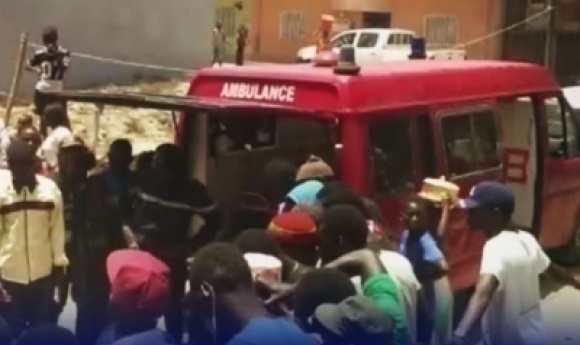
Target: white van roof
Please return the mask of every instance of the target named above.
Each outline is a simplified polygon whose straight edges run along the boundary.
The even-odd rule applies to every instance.
[[[357,28],[359,29],[354,29],[342,31],[338,34],[340,35],[348,33],[377,33],[398,34],[405,34],[416,35],[416,32],[410,30],[394,28]]]

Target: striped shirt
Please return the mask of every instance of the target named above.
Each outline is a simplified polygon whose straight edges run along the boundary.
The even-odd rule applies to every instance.
[[[68,265],[68,260],[65,253],[65,235],[63,205],[61,193],[55,182],[45,177],[37,175],[37,185],[32,191],[26,187],[20,192],[16,191],[12,182],[12,174],[8,171],[0,171],[0,216],[1,220],[0,235],[0,270],[2,279],[19,284],[28,284],[37,280],[50,276],[54,267],[64,267]]]

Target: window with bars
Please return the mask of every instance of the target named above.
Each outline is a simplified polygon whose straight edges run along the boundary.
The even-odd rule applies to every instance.
[[[305,27],[306,23],[305,16],[302,12],[298,11],[284,11],[280,13],[280,27],[279,38],[286,40],[299,40],[305,38]]]
[[[216,14],[216,20],[222,23],[223,31],[226,36],[235,36],[236,32],[236,9],[233,7],[223,7],[217,9]]]
[[[448,15],[428,15],[425,19],[425,36],[427,44],[431,47],[436,48],[449,48],[455,46],[457,43],[458,21],[457,17]]]

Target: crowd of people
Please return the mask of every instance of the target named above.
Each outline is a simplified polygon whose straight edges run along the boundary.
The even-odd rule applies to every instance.
[[[534,237],[509,225],[516,201],[508,187],[498,182],[484,182],[474,187],[468,199],[459,201],[444,197],[436,203],[417,196],[409,199],[401,216],[406,229],[396,242],[378,207],[371,199],[363,198],[335,177],[332,167],[314,155],[296,169],[289,164],[267,169],[274,193],[268,193],[277,209],[248,210],[227,221],[223,211],[201,182],[190,179],[184,151],[172,144],[162,144],[154,151],[133,156],[131,142],[120,138],[111,144],[105,165],[98,164],[93,153],[71,132],[62,103],[50,103],[42,110],[48,133],[44,138],[30,117],[24,117],[6,149],[6,167],[0,179],[0,215],[3,224],[0,239],[0,290],[1,302],[0,344],[32,344],[54,338],[60,344],[106,345],[113,344],[272,344],[322,344],[326,345],[371,344],[467,344],[480,327],[484,344],[539,344],[543,336],[540,310],[539,277],[552,265]],[[455,324],[453,320],[454,300],[447,275],[446,238],[450,212],[457,208],[467,209],[471,227],[483,231],[489,239],[484,248],[480,277],[468,307]],[[56,326],[70,295],[76,306],[75,335]],[[193,216],[203,217],[203,226],[192,235],[190,222]],[[165,331],[157,327],[160,318],[165,320]]]
[[[72,344],[91,345],[167,344],[258,345],[361,345],[466,344],[479,339],[488,345],[545,344],[540,308],[539,276],[547,272],[559,273],[577,287],[577,282],[550,261],[532,235],[509,226],[516,200],[508,187],[497,182],[478,183],[464,201],[445,196],[436,202],[416,196],[408,200],[401,215],[405,230],[397,241],[374,201],[359,195],[336,177],[332,167],[314,155],[296,169],[291,163],[277,161],[265,168],[268,185],[266,204],[278,207],[242,207],[230,218],[201,182],[190,179],[185,152],[170,143],[134,157],[130,140],[119,139],[111,143],[105,165],[99,164],[94,154],[71,130],[64,105],[39,93],[35,102],[42,129],[38,129],[32,116],[22,117],[13,136],[2,136],[5,168],[0,173],[0,345]],[[466,309],[454,317],[454,298],[447,275],[450,266],[446,258],[446,241],[451,211],[466,209],[470,228],[483,232],[487,238],[475,291]],[[43,36],[47,48],[36,53],[28,65],[42,75],[38,89],[57,88],[68,65],[68,52],[57,44],[57,30],[47,29]],[[69,298],[76,304],[75,333],[56,326]],[[203,225],[193,233],[190,225],[194,215],[203,218]],[[157,327],[162,317],[166,329]]]

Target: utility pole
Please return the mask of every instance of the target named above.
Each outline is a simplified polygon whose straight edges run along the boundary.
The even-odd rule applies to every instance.
[[[551,9],[547,14],[548,18],[546,22],[546,35],[544,57],[544,63],[545,67],[549,68],[553,67],[555,47],[555,34],[556,28],[555,15],[554,0],[546,0],[546,9]]]

